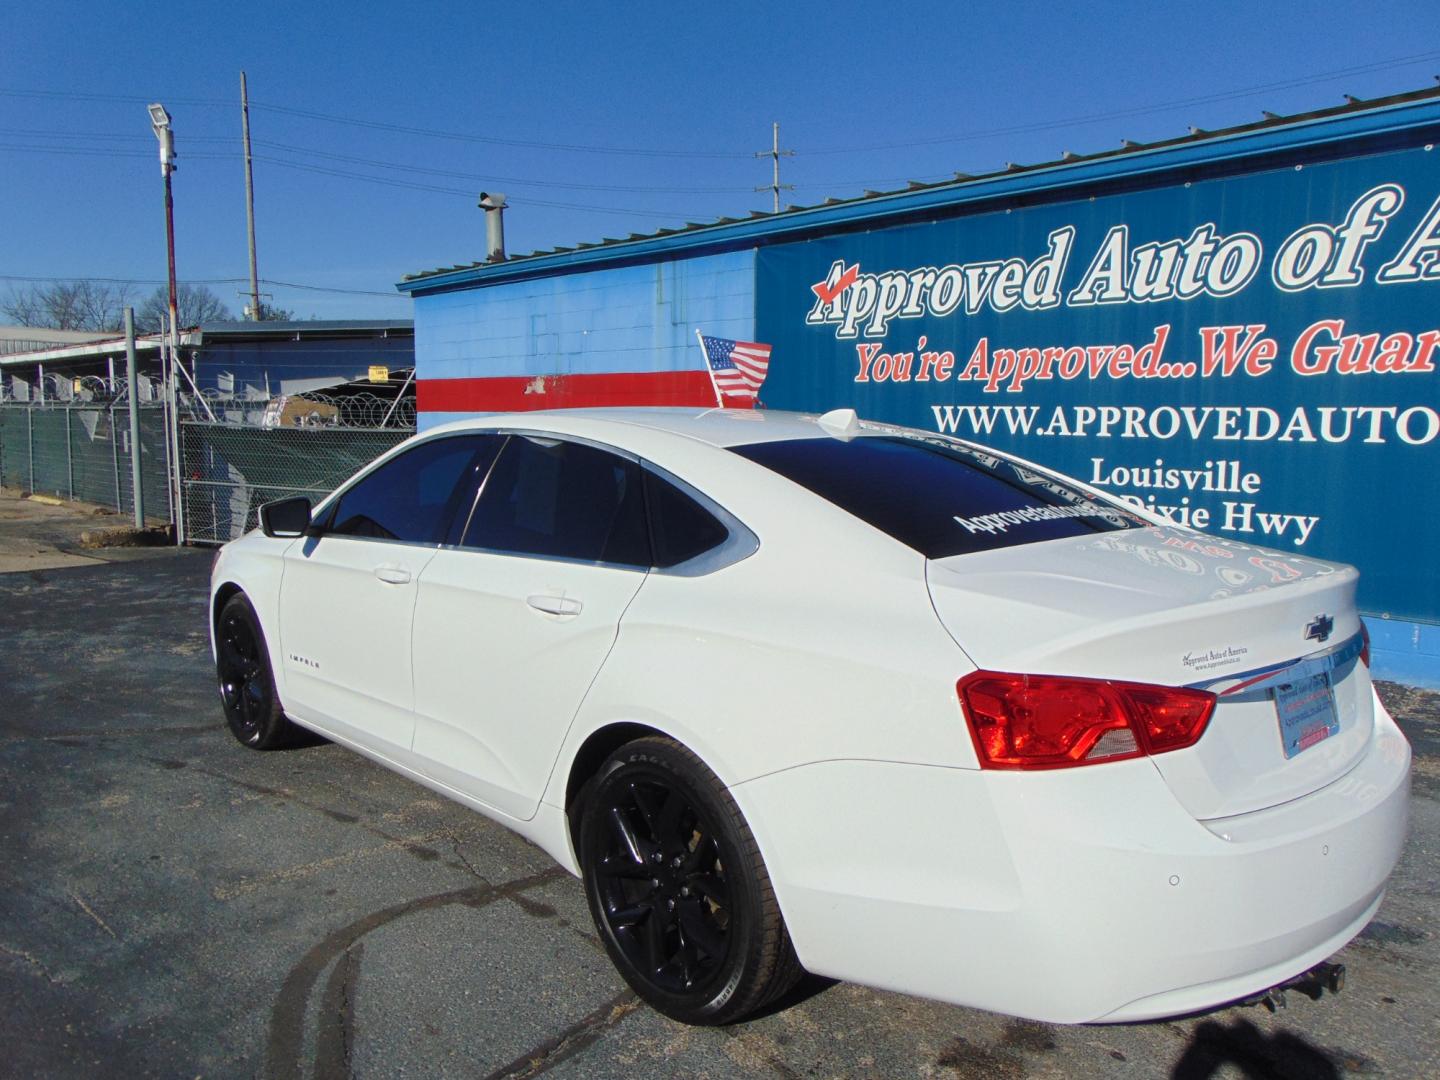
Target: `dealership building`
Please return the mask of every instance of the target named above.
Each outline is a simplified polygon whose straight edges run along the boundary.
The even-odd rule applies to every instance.
[[[714,405],[715,397],[695,333],[772,345],[762,407],[814,411],[853,406],[863,417],[953,434],[1017,453],[1220,537],[1361,567],[1360,604],[1374,641],[1378,676],[1440,687],[1440,561],[1432,556],[1440,460],[1440,88],[1176,139],[896,191],[419,273],[398,285],[413,296],[420,427],[480,412],[607,404]],[[1284,580],[1287,563],[1253,558],[1217,578],[1217,596],[1241,577]]]

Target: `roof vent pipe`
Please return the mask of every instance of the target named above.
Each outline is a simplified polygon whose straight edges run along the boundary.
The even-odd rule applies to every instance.
[[[478,204],[486,213],[487,248],[486,262],[499,262],[505,260],[503,213],[506,205],[505,194],[481,192]]]

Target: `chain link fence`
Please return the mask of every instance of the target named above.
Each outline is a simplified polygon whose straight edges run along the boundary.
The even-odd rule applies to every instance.
[[[180,426],[184,535],[187,542],[224,543],[257,526],[257,508],[267,501],[302,494],[317,502],[365,464],[414,433],[414,400],[396,402],[364,394],[334,397],[308,393],[302,397],[254,401],[206,399],[215,420],[184,419]]]
[[[181,400],[179,433],[181,536],[187,542],[224,543],[255,527],[260,503],[301,493],[317,500],[370,461],[415,432],[414,396],[384,396],[371,393],[312,394],[260,399],[205,395],[204,400],[187,395]],[[0,484],[32,494],[44,494],[106,506],[128,515],[134,511],[128,407],[124,402],[77,401],[0,402]],[[172,464],[164,404],[141,404],[139,450],[146,519],[155,522],[171,522]]]
[[[40,404],[0,403],[0,484],[34,494],[45,494],[107,506],[123,514],[134,514],[134,499],[128,405],[111,402],[96,404]],[[143,500],[147,521],[169,521],[169,460],[164,407],[150,404],[139,406],[139,446]]]

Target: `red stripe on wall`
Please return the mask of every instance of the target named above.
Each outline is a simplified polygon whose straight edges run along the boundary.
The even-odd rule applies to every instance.
[[[715,406],[716,398],[708,373],[702,369],[685,371],[556,375],[520,377],[421,379],[416,382],[417,409],[422,412],[522,411],[555,408],[598,406]],[[752,407],[748,401],[738,407]]]

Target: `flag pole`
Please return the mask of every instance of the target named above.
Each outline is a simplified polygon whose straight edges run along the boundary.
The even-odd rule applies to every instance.
[[[711,365],[708,353],[704,347],[702,331],[697,328],[695,332],[705,363],[705,369],[709,375],[717,401],[717,407],[723,409],[724,401],[715,379],[714,371]]]

